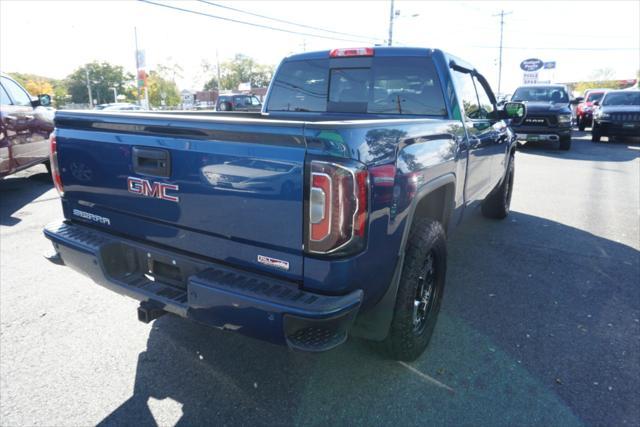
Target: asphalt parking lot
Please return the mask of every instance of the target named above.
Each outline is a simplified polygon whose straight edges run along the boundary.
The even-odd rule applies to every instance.
[[[430,348],[417,362],[406,364],[383,359],[365,342],[353,339],[334,351],[317,355],[303,354],[202,326],[168,315],[148,325],[136,321],[136,302],[114,294],[69,269],[48,263],[42,255],[51,249],[40,229],[62,215],[57,196],[41,166],[0,181],[0,425],[221,425],[232,424],[325,425],[330,423],[362,425],[640,425],[640,144],[627,141],[593,144],[588,133],[576,132],[571,152],[560,152],[553,146],[525,146],[517,155],[515,188],[511,215],[504,221],[485,220],[478,212],[450,238],[448,276],[442,312]]]

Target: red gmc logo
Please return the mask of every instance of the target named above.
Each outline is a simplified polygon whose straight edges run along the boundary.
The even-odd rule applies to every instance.
[[[156,182],[152,182],[148,180],[134,177],[128,177],[127,182],[128,191],[132,193],[141,195],[175,202],[179,202],[179,197],[166,194],[168,190],[178,191],[180,186]]]

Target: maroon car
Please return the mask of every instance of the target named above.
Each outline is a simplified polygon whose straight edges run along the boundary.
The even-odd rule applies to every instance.
[[[51,99],[49,95],[40,95],[35,100],[19,83],[3,73],[0,77],[0,178],[44,162],[48,165],[49,147],[48,138],[54,127],[53,122],[53,110],[49,107]]]
[[[593,122],[594,102],[600,101],[608,89],[591,89],[586,91],[585,90],[584,100],[576,107],[576,119],[579,130],[584,131],[586,127],[591,127]]]

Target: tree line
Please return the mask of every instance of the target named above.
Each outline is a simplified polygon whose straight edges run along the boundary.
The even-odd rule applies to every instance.
[[[119,102],[136,102],[139,98],[135,74],[125,71],[124,67],[106,62],[95,61],[79,67],[64,79],[57,79],[26,73],[8,73],[25,87],[32,95],[47,94],[51,95],[55,106],[59,108],[69,104],[89,104],[89,96],[87,86],[87,76],[91,87],[92,98],[96,104]],[[201,76],[205,82],[202,90],[235,90],[240,83],[251,83],[251,87],[267,87],[274,71],[273,66],[262,65],[246,55],[238,54],[232,59],[215,66],[204,60],[201,66]],[[181,104],[181,97],[175,80],[182,77],[183,69],[178,63],[160,64],[154,69],[149,71],[146,78],[150,105],[155,106],[175,107]],[[119,99],[114,99],[114,87]]]

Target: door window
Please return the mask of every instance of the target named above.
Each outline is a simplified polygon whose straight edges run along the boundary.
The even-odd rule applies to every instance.
[[[485,89],[474,76],[474,80],[477,91],[479,102],[479,118],[484,119],[488,119],[490,115],[494,110],[495,108],[488,95]]]
[[[261,105],[259,100],[258,98],[254,96],[255,97],[251,97],[251,105],[256,106],[257,106]]]
[[[250,105],[249,97],[245,96],[241,96],[243,97],[235,97],[234,100],[236,106],[246,107],[246,106]]]
[[[454,70],[452,74],[456,82],[456,85],[458,89],[458,93],[461,99],[466,117],[469,119],[476,119],[480,118],[480,107],[473,79],[470,73],[464,73]]]
[[[2,84],[5,89],[9,94],[13,101],[14,105],[25,106],[31,106],[31,100],[29,96],[18,84],[11,80],[3,77],[2,80]]]

